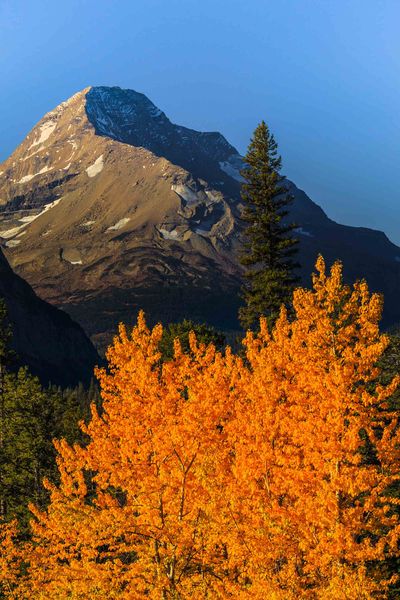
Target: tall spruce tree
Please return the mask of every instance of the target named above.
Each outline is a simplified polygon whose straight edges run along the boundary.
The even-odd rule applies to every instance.
[[[298,240],[291,235],[297,226],[284,220],[288,213],[288,207],[293,200],[284,181],[285,177],[280,175],[281,157],[278,153],[278,146],[266,123],[262,121],[255,131],[244,160],[245,166],[241,173],[246,182],[242,186],[241,194],[244,205],[242,220],[248,224],[244,232],[243,248],[240,260],[246,268],[245,275],[246,281],[242,289],[242,294],[245,304],[239,311],[239,320],[245,329],[251,328],[258,324],[260,315],[266,316],[270,326],[277,319],[281,305],[290,303],[294,284],[297,280],[294,271],[298,264],[292,260],[297,251]]]
[[[0,297],[0,463],[4,453],[5,437],[5,424],[6,420],[5,413],[4,386],[4,381],[6,370],[6,366],[9,362],[11,354],[9,347],[9,345],[11,338],[11,329],[7,319],[7,308],[4,299]],[[3,486],[4,476],[3,471],[0,467],[0,519],[4,517],[6,513],[6,506],[5,499],[1,491]]]

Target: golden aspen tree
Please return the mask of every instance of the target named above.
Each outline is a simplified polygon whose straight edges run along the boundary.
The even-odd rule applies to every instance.
[[[17,532],[17,525],[16,521],[8,522],[0,522],[0,598],[5,597],[11,598],[18,583],[21,570],[22,556],[21,550],[16,542]],[[28,545],[25,545],[25,552],[28,552]]]
[[[61,483],[58,487],[47,484],[51,494],[51,503],[47,512],[34,511],[37,520],[33,525],[35,547],[30,556],[30,596],[58,598],[180,598],[225,597],[224,565],[227,561],[225,548],[221,539],[220,508],[225,502],[222,476],[215,476],[227,460],[226,436],[223,430],[229,396],[230,374],[235,361],[217,354],[213,346],[198,345],[192,335],[190,355],[184,354],[176,343],[174,361],[161,364],[158,346],[162,333],[161,325],[149,332],[141,315],[130,338],[123,327],[108,353],[109,371],[101,370],[97,373],[102,387],[103,411],[100,415],[94,408],[89,426],[83,428],[90,440],[86,447],[70,446],[64,441],[56,442]]]
[[[358,282],[351,288],[343,284],[341,263],[334,265],[328,277],[320,256],[312,290],[297,289],[293,296],[294,318],[290,323],[284,309],[271,334],[262,320],[259,335],[248,334],[245,342],[249,367],[247,374],[240,382],[244,389],[238,394],[235,419],[230,422],[228,436],[235,440],[235,463],[231,494],[242,545],[248,553],[248,577],[253,583],[252,589],[264,589],[267,598],[270,582],[277,583],[290,597],[352,599],[370,598],[372,593],[386,597],[386,583],[367,575],[366,567],[373,563],[379,580],[380,565],[390,556],[399,556],[400,526],[396,506],[400,502],[387,494],[389,488],[399,480],[400,457],[398,415],[385,411],[386,401],[398,385],[397,379],[385,388],[371,385],[379,374],[375,364],[388,344],[388,338],[380,334],[378,324],[381,313],[381,297],[369,294],[366,282]],[[374,448],[374,460],[366,461],[364,449],[367,443]]]
[[[320,257],[311,290],[297,289],[293,298],[294,317],[289,320],[283,309],[271,333],[262,319],[259,334],[249,333],[245,340],[246,357],[236,356],[228,349],[222,354],[190,337],[190,352],[184,353],[177,341],[173,359],[160,361],[161,325],[149,330],[141,313],[131,336],[122,325],[107,354],[109,369],[98,371],[103,401],[101,412],[93,407],[90,423],[81,426],[89,441],[85,446],[57,442],[60,485],[47,484],[52,499],[46,512],[33,509],[33,539],[25,554],[27,572],[9,598],[71,599],[105,598],[175,600],[197,599],[280,600],[369,600],[389,597],[382,564],[391,557],[400,557],[398,503],[390,492],[399,480],[400,438],[397,416],[386,403],[399,381],[383,387],[376,384],[379,371],[376,365],[389,340],[378,331],[382,300],[361,281],[351,288],[343,284],[340,264],[334,264],[329,276]]]

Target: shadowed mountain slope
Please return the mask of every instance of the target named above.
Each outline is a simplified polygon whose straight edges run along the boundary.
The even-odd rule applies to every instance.
[[[17,355],[16,361],[19,366],[27,365],[32,373],[38,376],[43,384],[53,383],[64,386],[76,386],[79,382],[88,383],[93,375],[93,368],[100,361],[97,353],[79,325],[73,322],[67,314],[38,298],[30,286],[21,278],[13,272],[0,249],[0,297],[4,298],[7,308],[8,319],[12,328],[12,346]]]

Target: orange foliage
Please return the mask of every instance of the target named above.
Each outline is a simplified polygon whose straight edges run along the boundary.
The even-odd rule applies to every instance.
[[[160,325],[149,331],[141,314],[130,337],[123,326],[108,353],[109,371],[99,370],[104,410],[99,414],[93,406],[91,422],[83,428],[91,439],[86,447],[70,447],[65,441],[57,442],[60,486],[49,485],[52,503],[44,514],[34,510],[34,543],[27,554],[30,564],[27,577],[20,580],[19,598],[122,598],[127,599],[252,598],[262,600],[289,600],[296,597],[335,600],[369,599],[376,593],[385,598],[385,582],[373,580],[365,565],[398,555],[400,525],[394,508],[397,502],[385,492],[399,477],[399,434],[396,415],[390,413],[385,402],[399,382],[395,381],[385,389],[373,385],[379,370],[374,366],[389,341],[379,333],[380,297],[369,294],[366,283],[358,283],[351,289],[343,285],[339,263],[326,276],[323,260],[319,259],[312,290],[297,289],[294,295],[295,318],[290,323],[284,311],[270,335],[263,320],[258,335],[249,333],[245,339],[246,359],[233,355],[228,348],[224,355],[191,339],[191,352],[184,355],[177,341],[174,360],[161,364],[158,346],[162,332]],[[374,459],[367,460],[361,448],[374,447]]]
[[[0,522],[0,597],[13,597],[14,590],[18,582],[22,560],[22,555],[15,540],[17,533],[17,523],[14,521],[10,523]]]
[[[229,425],[229,437],[236,440],[232,494],[243,543],[248,547],[249,576],[252,581],[275,580],[291,596],[334,598],[368,598],[376,586],[366,578],[362,567],[369,561],[380,561],[391,555],[398,556],[399,522],[392,510],[399,502],[385,496],[385,490],[399,479],[399,434],[396,415],[384,410],[386,400],[398,385],[398,379],[385,389],[376,387],[371,391],[371,383],[378,375],[376,362],[388,344],[387,338],[379,334],[378,323],[381,312],[381,301],[378,295],[370,295],[365,282],[357,283],[352,290],[343,285],[340,263],[333,266],[330,277],[326,277],[324,264],[321,257],[317,263],[318,274],[313,277],[313,291],[299,289],[294,292],[293,304],[296,317],[291,324],[283,311],[271,336],[262,321],[259,335],[248,334],[245,341],[249,366],[241,380],[242,391],[237,389],[236,417]],[[375,461],[366,461],[362,450],[366,437],[376,450]],[[349,590],[343,591],[344,579],[349,582]],[[329,596],[334,580],[339,584]]]

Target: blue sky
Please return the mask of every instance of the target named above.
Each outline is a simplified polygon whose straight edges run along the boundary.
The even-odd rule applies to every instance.
[[[328,215],[339,222],[383,229],[394,242],[400,243],[399,161],[400,157],[400,0],[169,0],[0,0],[0,160],[5,159],[44,113],[77,91],[89,85],[117,85],[143,92],[175,122],[200,130],[220,130],[242,153],[246,149],[250,135],[259,121],[265,118],[277,139],[283,159],[283,172],[325,209]]]

